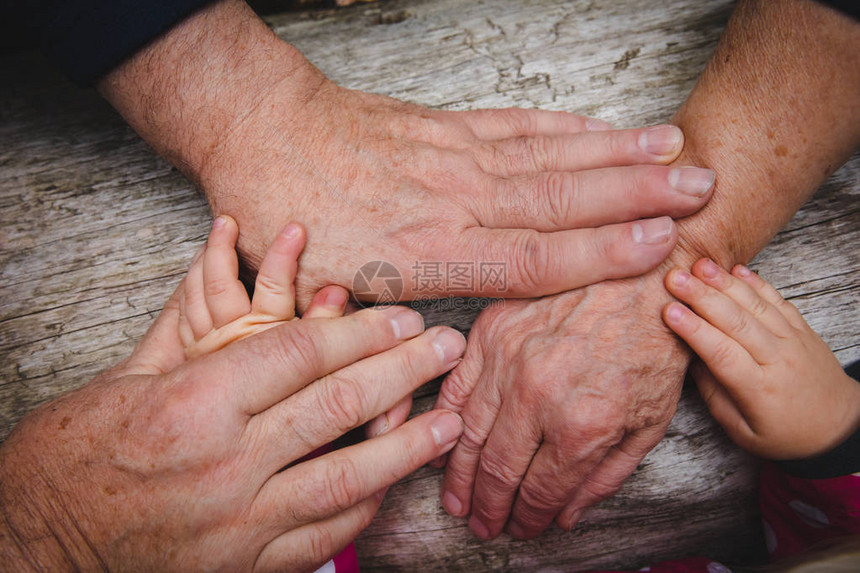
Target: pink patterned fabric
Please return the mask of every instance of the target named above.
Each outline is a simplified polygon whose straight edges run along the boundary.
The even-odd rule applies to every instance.
[[[826,479],[804,479],[791,476],[781,471],[774,463],[764,463],[760,483],[760,504],[768,552],[773,562],[795,555],[818,543],[851,535],[860,535],[860,473]],[[728,567],[712,560],[699,557],[660,563],[639,570],[655,573],[727,573],[731,571]],[[595,571],[594,573],[620,573],[607,571]]]

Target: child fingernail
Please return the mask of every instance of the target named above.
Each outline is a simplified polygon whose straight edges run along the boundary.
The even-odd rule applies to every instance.
[[[683,318],[684,312],[681,306],[676,303],[672,303],[669,307],[666,312],[666,318],[668,322],[677,324],[681,322]]]
[[[736,273],[740,276],[744,278],[748,278],[752,275],[752,271],[751,273],[750,269],[743,265],[738,265],[736,268]]]
[[[226,218],[222,216],[218,216],[214,221],[212,226],[213,230],[218,230],[223,228],[226,226],[227,222]]]
[[[295,224],[289,224],[283,231],[284,236],[289,239],[294,239],[298,237],[301,230],[299,226]]]
[[[712,260],[708,259],[702,266],[702,272],[704,277],[710,279],[716,278],[719,274],[720,269]]]
[[[686,285],[690,280],[691,276],[688,272],[681,270],[674,272],[672,278],[672,282],[674,286],[678,287],[682,287]]]

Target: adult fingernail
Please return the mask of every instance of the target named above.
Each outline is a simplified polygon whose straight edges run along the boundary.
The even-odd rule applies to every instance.
[[[525,537],[525,532],[520,525],[515,522],[511,522],[508,526],[508,531],[510,535],[516,538],[521,538]]]
[[[367,433],[368,437],[373,438],[378,436],[385,432],[389,427],[389,420],[387,412],[371,421],[367,428]]]
[[[673,273],[672,280],[673,285],[678,287],[682,287],[688,283],[691,277],[691,276],[687,271],[679,270]]]
[[[451,412],[444,412],[436,418],[436,419],[431,425],[431,431],[434,441],[437,446],[445,446],[450,444],[457,440],[463,432],[463,424],[462,419],[458,415]]]
[[[298,225],[294,224],[289,224],[283,231],[284,236],[289,239],[294,239],[298,237],[300,233],[301,229]]]
[[[675,190],[682,193],[698,197],[702,197],[710,190],[714,183],[716,174],[713,170],[693,167],[681,167],[670,170],[668,177],[668,181],[671,187]]]
[[[462,517],[463,513],[463,504],[454,494],[449,491],[445,491],[442,497],[442,504],[446,511],[446,512],[455,517]]]
[[[401,307],[396,307],[395,314],[390,320],[395,335],[397,339],[402,340],[408,339],[418,335],[424,331],[424,323],[422,315],[412,310]]]
[[[605,131],[610,130],[614,127],[610,123],[596,118],[590,118],[586,121],[585,126],[587,131]]]
[[[716,278],[719,274],[719,268],[712,260],[708,259],[702,265],[702,273],[705,278],[712,279]]]
[[[648,128],[641,133],[638,140],[639,147],[647,153],[655,155],[666,155],[673,154],[681,143],[683,136],[682,132],[677,126],[665,125]]]
[[[458,331],[448,328],[439,331],[436,335],[432,343],[436,352],[443,364],[447,364],[461,357],[465,349],[466,343],[465,337]]]
[[[489,539],[490,535],[490,532],[487,526],[482,523],[477,517],[473,515],[469,521],[469,525],[470,529],[474,532],[477,537],[484,539]]]
[[[632,228],[633,239],[635,243],[653,245],[665,243],[670,239],[674,223],[670,217],[660,217],[660,218],[645,220],[635,223]]]

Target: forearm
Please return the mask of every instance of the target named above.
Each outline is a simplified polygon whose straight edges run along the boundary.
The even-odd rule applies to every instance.
[[[136,54],[102,79],[97,86],[102,95],[121,113],[126,120],[157,152],[197,181],[211,154],[275,86],[285,82],[293,86],[294,102],[298,108],[325,78],[294,48],[276,37],[242,0],[221,0],[189,17]]]
[[[860,24],[846,16],[809,0],[744,0],[739,3],[708,66],[674,120],[685,132],[686,144],[679,163],[709,167],[717,172],[716,190],[709,204],[695,215],[680,221],[679,245],[671,258],[673,264],[688,266],[701,256],[709,256],[725,267],[749,261],[779,231],[832,172],[847,160],[860,143]]]
[[[75,545],[67,536],[67,544],[60,541],[53,529],[63,529],[60,519],[52,524],[47,520],[43,510],[45,503],[38,502],[35,498],[40,485],[35,478],[22,476],[29,469],[34,469],[14,450],[17,434],[13,433],[0,450],[0,562],[4,569],[19,571],[70,571],[76,569],[72,555],[78,555]],[[79,559],[78,564],[88,561]]]

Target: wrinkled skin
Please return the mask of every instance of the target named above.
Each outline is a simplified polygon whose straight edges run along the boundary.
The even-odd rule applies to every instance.
[[[464,436],[449,456],[443,488],[443,505],[455,516],[473,515],[469,524],[479,537],[496,537],[510,520],[509,532],[519,537],[533,537],[557,517],[561,527],[572,528],[584,508],[615,492],[644,456],[661,439],[675,411],[687,362],[679,344],[660,322],[642,320],[643,309],[652,309],[658,321],[663,296],[655,296],[649,281],[660,280],[656,272],[643,282],[633,280],[609,282],[534,301],[507,301],[503,308],[486,310],[475,323],[464,360],[445,381],[436,406],[461,411],[466,425]]]

